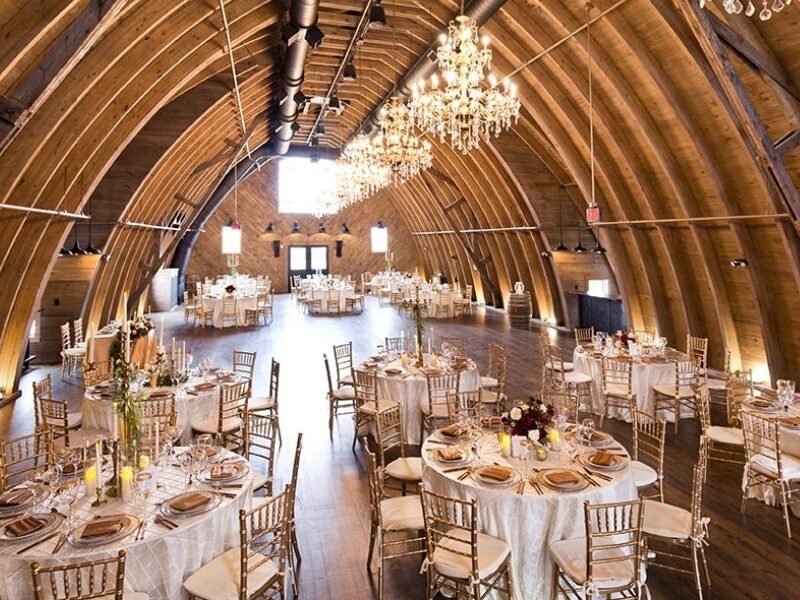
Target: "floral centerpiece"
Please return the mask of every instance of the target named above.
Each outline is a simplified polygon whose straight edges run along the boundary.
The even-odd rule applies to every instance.
[[[626,331],[618,330],[614,336],[614,347],[619,350],[626,352],[629,350],[629,343],[636,343],[636,337],[634,333]]]
[[[516,406],[502,416],[502,422],[512,436],[523,436],[532,441],[542,443],[547,441],[549,433],[553,426],[554,409],[540,400],[531,398],[529,403],[521,406]]]
[[[228,295],[232,295],[236,292],[237,288],[232,284],[229,284],[229,285],[225,287],[225,290]]]
[[[416,334],[416,355],[417,353],[416,367],[420,368],[424,365],[423,354],[423,345],[424,331],[423,312],[427,312],[428,308],[428,301],[420,298],[419,294],[420,290],[418,285],[415,289],[414,298],[403,299],[402,308],[408,311],[415,324]]]

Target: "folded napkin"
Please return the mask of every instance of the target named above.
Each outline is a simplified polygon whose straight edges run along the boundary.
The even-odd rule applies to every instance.
[[[423,372],[428,375],[440,375],[444,373],[445,372],[441,369],[432,367],[425,367],[424,369],[423,367]]]
[[[152,398],[157,398],[168,397],[170,396],[172,392],[164,390],[157,390],[159,391],[154,391],[150,393],[149,397]]]
[[[84,528],[80,536],[81,539],[90,539],[100,537],[105,537],[114,535],[120,532],[124,526],[124,521],[120,516],[97,519],[88,523]]]
[[[454,438],[463,436],[466,432],[464,428],[460,425],[456,424],[453,424],[446,426],[440,430],[441,434],[447,437],[454,437]]]
[[[501,482],[506,481],[511,477],[511,470],[507,468],[499,466],[490,466],[492,467],[487,467],[480,470],[481,477]]]
[[[615,459],[614,455],[604,452],[596,452],[589,456],[589,462],[595,465],[608,467],[612,465]]]
[[[784,417],[779,420],[781,423],[795,427],[800,427],[800,417]]]
[[[580,482],[579,478],[573,472],[567,471],[555,471],[547,474],[547,478],[553,483],[559,485],[568,485],[570,484],[575,485]]]
[[[485,416],[481,418],[481,423],[488,426],[496,426],[502,424],[502,417],[498,416]]]
[[[202,492],[191,492],[170,503],[170,508],[179,512],[185,512],[193,510],[205,505],[209,502],[211,498],[209,495]]]
[[[231,477],[237,474],[237,470],[236,465],[225,464],[223,465],[213,465],[210,470],[210,475],[211,479],[223,479]]]
[[[216,386],[216,384],[211,382],[203,382],[198,384],[193,388],[196,390],[204,391],[214,389]]]
[[[1,495],[0,496],[0,507],[16,507],[29,501],[33,497],[30,491],[26,489],[17,489],[15,490],[11,490]]]
[[[99,395],[100,398],[105,399],[109,399],[113,398],[113,394],[110,392],[101,392]]]
[[[6,527],[6,531],[10,533],[15,537],[25,536],[45,527],[45,521],[34,517],[26,517],[9,523]]]
[[[771,402],[764,400],[754,400],[749,403],[752,407],[761,408],[771,408],[777,405],[773,402]]]
[[[441,448],[437,450],[439,458],[444,461],[456,461],[460,460],[464,458],[464,454],[460,449],[454,448]]]

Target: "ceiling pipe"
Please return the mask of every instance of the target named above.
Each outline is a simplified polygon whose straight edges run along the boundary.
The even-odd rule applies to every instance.
[[[437,67],[436,51],[441,43],[437,39],[398,82],[396,87],[391,90],[375,107],[369,115],[356,131],[353,137],[367,128],[378,125],[378,119],[381,109],[391,96],[398,95],[409,99],[412,92],[412,86],[416,81],[429,78],[435,71]],[[479,27],[483,26],[508,0],[472,0],[464,10],[464,14],[472,18]]]
[[[63,218],[73,220],[86,220],[90,219],[90,216],[83,213],[74,213],[66,211],[43,209],[19,205],[7,204],[0,204],[0,210],[11,210],[45,215]]]
[[[316,25],[318,17],[319,0],[293,0],[290,10],[290,20],[284,29],[283,34],[287,49],[281,74],[282,94],[278,115],[278,125],[274,138],[274,151],[280,155],[285,155],[289,150],[293,136],[298,128],[297,121],[298,109],[304,98],[300,90],[304,79],[304,73],[309,48],[319,46],[325,36]]]

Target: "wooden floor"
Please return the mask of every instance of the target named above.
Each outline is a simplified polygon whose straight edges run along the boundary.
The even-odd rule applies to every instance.
[[[175,335],[193,349],[196,360],[209,356],[217,365],[228,365],[233,348],[258,351],[255,392],[265,391],[269,358],[275,356],[281,363],[280,409],[284,443],[275,472],[281,481],[289,474],[295,435],[302,431],[305,437],[298,496],[298,535],[303,558],[301,570],[301,596],[310,599],[376,599],[375,582],[365,570],[370,522],[363,456],[351,452],[352,424],[350,417],[340,417],[330,440],[327,427],[326,384],[322,356],[334,344],[353,340],[356,357],[371,355],[384,337],[413,329],[411,322],[399,316],[396,309],[371,299],[364,315],[334,317],[302,315],[286,296],[276,297],[275,320],[269,327],[254,329],[197,329],[184,325],[180,311],[166,314],[166,340]],[[800,519],[793,518],[796,540],[787,540],[779,510],[752,500],[745,517],[739,512],[741,468],[711,462],[706,488],[704,514],[711,518],[708,553],[712,584],[706,598],[798,598],[800,592]],[[508,397],[521,398],[537,393],[542,371],[535,351],[538,332],[510,329],[504,312],[476,309],[476,315],[461,321],[429,321],[437,334],[465,336],[467,353],[485,370],[489,342],[504,345],[509,351]],[[697,456],[698,429],[693,421],[683,421],[678,435],[668,432],[666,470],[666,501],[688,508],[691,483],[691,467]],[[11,437],[32,431],[31,382],[53,372],[57,392],[79,407],[82,385],[78,378],[60,385],[57,368],[39,367],[22,377],[23,396],[13,405],[0,410],[0,435]],[[420,561],[412,558],[398,560],[387,571],[385,599],[424,599],[424,579],[419,573]],[[653,568],[647,574],[653,599],[696,598],[689,576],[659,572]],[[630,425],[607,419],[605,429],[627,444],[630,439]],[[554,339],[571,355],[573,345],[571,336],[550,331]]]

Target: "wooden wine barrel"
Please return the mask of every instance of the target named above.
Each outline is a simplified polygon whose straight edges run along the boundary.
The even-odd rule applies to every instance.
[[[507,303],[510,325],[515,328],[529,329],[531,314],[531,297],[529,292],[524,292],[520,294],[511,292],[509,295],[508,305]]]

